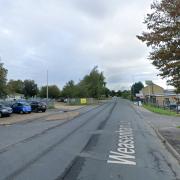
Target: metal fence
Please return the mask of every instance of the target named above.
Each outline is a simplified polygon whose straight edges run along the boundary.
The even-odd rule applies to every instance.
[[[97,104],[101,102],[97,99],[93,98],[68,98],[67,100],[67,104],[72,105],[83,105],[84,103],[84,105]]]
[[[104,99],[89,98],[68,98],[67,100],[67,104],[72,105],[90,105],[104,103],[108,101],[109,99],[108,98]]]
[[[145,104],[152,105],[152,106],[166,110],[173,111],[179,113],[180,113],[180,103],[178,102],[173,102],[165,103],[164,101],[163,105],[158,103],[157,101],[155,102],[145,102],[147,101],[143,102]]]

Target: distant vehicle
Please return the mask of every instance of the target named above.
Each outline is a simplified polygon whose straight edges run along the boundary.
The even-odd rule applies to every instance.
[[[176,110],[180,111],[180,105],[174,104],[169,104],[169,108],[172,110]]]
[[[43,102],[33,101],[29,104],[31,105],[32,111],[39,112],[40,111],[45,112],[47,108],[47,107],[46,103]]]
[[[27,113],[31,113],[32,110],[30,105],[28,103],[24,102],[18,102],[14,104],[13,103],[12,108],[14,113],[21,113],[19,114]]]
[[[0,118],[4,116],[10,116],[12,113],[13,112],[12,108],[4,106],[3,104],[0,104]]]
[[[59,102],[64,102],[65,98],[61,97],[63,98],[60,98],[56,101]]]

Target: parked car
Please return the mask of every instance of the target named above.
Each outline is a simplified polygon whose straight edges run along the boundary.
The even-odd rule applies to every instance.
[[[64,102],[65,98],[62,97],[58,99],[57,102]]]
[[[180,105],[174,104],[169,104],[169,108],[172,110],[176,110],[180,111]]]
[[[13,111],[12,112],[12,108],[5,106],[2,104],[0,104],[0,118],[4,116],[10,116],[11,115]]]
[[[39,112],[40,111],[45,112],[47,108],[47,107],[46,103],[37,101],[33,101],[30,103],[32,110],[32,111]]]
[[[13,112],[16,113],[22,113],[20,114],[27,113],[31,113],[32,110],[30,105],[28,103],[24,102],[16,102],[16,103],[12,105]]]

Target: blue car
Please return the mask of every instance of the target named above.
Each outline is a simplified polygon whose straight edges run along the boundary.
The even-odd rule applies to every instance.
[[[32,110],[30,105],[28,103],[24,102],[18,102],[14,104],[13,103],[12,108],[14,113],[22,113],[20,114],[27,113],[31,113]]]

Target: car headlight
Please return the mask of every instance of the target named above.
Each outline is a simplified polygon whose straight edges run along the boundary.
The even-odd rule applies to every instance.
[[[7,110],[3,109],[2,112],[7,112]]]

